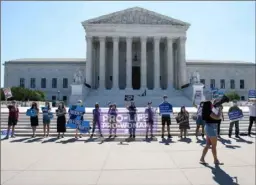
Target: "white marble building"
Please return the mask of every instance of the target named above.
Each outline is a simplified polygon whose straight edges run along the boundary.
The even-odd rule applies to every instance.
[[[5,62],[5,78],[4,83],[5,87],[16,86],[23,86],[38,89],[45,91],[49,100],[58,99],[66,99],[70,94],[70,85],[73,80],[73,75],[78,68],[83,69],[86,77],[86,82],[92,86],[92,89],[105,90],[116,90],[114,91],[128,90],[147,89],[153,91],[166,90],[174,88],[179,90],[182,85],[189,83],[191,73],[197,70],[200,74],[202,82],[208,87],[212,85],[218,88],[237,91],[240,95],[242,99],[247,99],[248,89],[255,89],[255,64],[246,62],[228,61],[186,60],[186,32],[189,28],[190,24],[147,10],[141,8],[135,7],[82,22],[86,35],[85,39],[87,43],[86,59],[18,59]]]

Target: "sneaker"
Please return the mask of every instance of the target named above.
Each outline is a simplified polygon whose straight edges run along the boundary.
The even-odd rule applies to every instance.
[[[204,134],[202,134],[201,135],[204,139]]]
[[[113,137],[111,136],[113,135],[109,135],[109,138]]]
[[[234,136],[237,138],[240,138],[240,136],[238,135]]]
[[[146,139],[148,139],[148,136],[146,134]]]
[[[132,135],[130,134],[129,138],[132,138]]]
[[[231,137],[231,135],[227,135],[229,136],[230,139]]]
[[[17,136],[13,135],[12,134],[11,138],[15,138]]]
[[[91,134],[90,138],[93,138],[94,134]]]
[[[114,138],[118,137],[116,136],[118,135],[114,135]]]
[[[64,135],[60,136],[63,138],[64,138]],[[48,136],[47,135],[47,137],[48,137]]]
[[[5,138],[5,139],[9,139],[9,138],[8,134]]]
[[[133,135],[133,139],[134,138],[137,136]]]
[[[82,135],[79,135],[79,138],[82,138]]]
[[[169,133],[168,138],[171,138],[171,135]]]

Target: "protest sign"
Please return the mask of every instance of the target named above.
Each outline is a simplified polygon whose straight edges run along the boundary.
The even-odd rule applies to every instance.
[[[160,114],[168,114],[172,113],[173,109],[172,111],[172,105],[171,104],[167,102],[163,102],[163,103],[159,105]]]
[[[84,121],[83,118],[84,113],[85,115],[85,107],[82,106],[72,105],[69,108],[69,119],[66,125],[68,128],[77,129],[82,133],[86,133],[88,132],[90,128],[89,123],[88,121]]]
[[[35,110],[33,109],[27,109],[26,114],[26,116],[33,117],[35,117],[37,115]]]
[[[7,134],[7,130],[1,130],[1,140],[6,138]],[[10,129],[9,134],[10,135],[12,135],[12,131]]]
[[[248,94],[248,98],[251,99],[256,99],[256,90],[249,90]]]
[[[124,101],[134,101],[134,95],[125,95]]]
[[[47,116],[50,118],[48,119],[53,119],[53,117],[54,117],[52,112],[49,112],[48,107],[41,107],[42,113],[43,111],[43,116]]]
[[[232,121],[237,121],[243,118],[243,114],[242,111],[238,110],[234,111],[233,111],[229,113],[228,112],[229,119]]]
[[[6,101],[9,97],[10,99],[12,96],[11,88],[3,88],[3,90],[5,97]]]

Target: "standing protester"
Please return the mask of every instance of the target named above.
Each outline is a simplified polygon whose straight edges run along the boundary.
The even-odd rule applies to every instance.
[[[154,112],[152,106],[152,102],[148,102],[148,106],[145,110],[146,118],[146,140],[148,137],[148,132],[150,127],[151,137],[151,138],[155,137],[153,135],[153,127],[154,121],[153,123],[154,116]]]
[[[229,138],[231,138],[232,134],[233,127],[235,124],[235,137],[238,138],[239,138],[239,120],[235,120],[237,121],[232,121],[230,122],[229,131]],[[242,113],[242,110],[238,107],[237,102],[235,99],[233,102],[233,106],[229,108],[228,114],[229,113],[235,111],[241,111]]]
[[[130,106],[125,107],[127,108],[129,112],[128,111],[129,117],[129,130],[130,138],[135,138],[136,136],[135,137],[136,129],[136,120],[137,110],[134,102],[132,101],[130,105]]]
[[[211,145],[212,147],[212,152],[214,160],[214,162],[216,165],[221,164],[218,159],[217,154],[217,120],[220,120],[221,118],[221,111],[217,112],[213,106],[212,102],[210,101],[206,101],[203,106],[202,113],[202,117],[205,122],[206,143],[206,146],[204,147],[200,161],[200,163],[205,164],[206,164],[205,159],[205,157],[209,149]]]
[[[8,105],[7,107],[9,110],[8,125],[7,133],[6,138],[7,140],[9,137],[10,130],[12,127],[12,133],[11,137],[15,137],[14,131],[15,133],[15,127],[17,124],[19,116],[19,109],[18,109],[15,101],[12,101],[11,105]]]
[[[196,133],[195,133],[197,140],[198,138],[198,134],[200,126],[202,127],[202,131],[201,136],[204,137],[204,131],[205,123],[203,119],[202,118],[202,110],[204,101],[203,103],[202,101],[198,107],[195,103],[193,103],[196,108],[198,109],[196,115]]]
[[[64,134],[66,131],[66,109],[63,102],[61,102],[62,103],[59,103],[57,111],[56,109],[57,123],[57,128],[58,136],[56,137],[60,138],[60,132],[61,134],[62,132],[62,136],[61,137],[64,138]]]
[[[117,128],[117,124],[116,126],[117,122],[116,120],[117,116],[117,111],[116,104],[112,104],[109,109],[108,113],[109,119],[109,125],[110,133],[109,138],[113,137],[112,136],[112,131],[114,128],[114,137],[118,137],[116,135]]]
[[[77,125],[75,137],[76,139],[79,138],[77,137],[82,138],[82,134],[79,134],[79,136],[78,135],[79,131],[80,132],[78,128],[78,125]],[[83,107],[83,103],[82,100],[78,100],[76,105],[82,107]],[[82,123],[84,119],[82,115],[81,117],[81,121]]]
[[[248,132],[248,136],[251,136],[251,131],[253,123],[253,122],[256,123],[256,100],[254,100],[250,103],[251,102],[247,102],[249,103],[249,123]]]
[[[93,138],[93,137],[95,130],[96,124],[97,124],[99,132],[100,132],[100,137],[103,137],[101,129],[101,122],[100,117],[101,113],[100,110],[99,105],[97,102],[95,105],[95,109],[93,109],[93,124],[92,133],[90,137]]]
[[[45,102],[45,107],[42,111],[43,115],[43,123],[44,137],[48,137],[49,136],[50,124],[50,119],[49,114],[51,111],[50,103],[49,102]],[[46,133],[46,126],[47,128],[47,136]]]
[[[217,134],[220,139],[220,126],[222,121],[224,121],[223,107],[221,104],[219,108],[221,114],[221,118],[223,119],[218,120],[217,125]]]
[[[160,137],[164,138],[165,126],[166,123],[167,125],[168,138],[171,138],[170,129],[171,120],[171,116],[170,113],[159,113],[161,114],[162,126],[162,136]],[[163,103],[165,103],[169,104],[169,106],[171,110],[172,113],[173,111],[172,112],[172,108],[171,104],[167,101],[167,96],[165,96],[167,95],[163,96]]]
[[[31,116],[30,119],[32,130],[33,131],[32,138],[36,136],[35,134],[36,130],[36,128],[39,124],[38,122],[38,118],[39,110],[36,102],[33,102],[32,105],[31,109],[35,112],[35,116]]]
[[[179,112],[177,117],[176,118],[178,125],[179,123],[180,134],[180,138],[183,138],[183,131],[184,133],[184,138],[186,138],[187,134],[187,129],[190,129],[189,122],[189,113],[186,111],[185,106],[182,106],[180,112]]]

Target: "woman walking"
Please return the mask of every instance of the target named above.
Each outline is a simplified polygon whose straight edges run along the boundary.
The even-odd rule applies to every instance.
[[[51,111],[50,103],[49,102],[45,102],[45,106],[46,107],[42,108],[43,118],[43,125],[44,137],[48,137],[49,136],[50,124],[50,119],[49,114]],[[47,136],[46,133],[46,126],[47,128]]]
[[[204,104],[202,112],[202,117],[204,121],[205,119],[205,125],[206,141],[206,145],[203,150],[202,155],[200,159],[200,163],[202,164],[206,164],[205,159],[205,157],[211,145],[214,162],[217,165],[221,164],[218,159],[217,154],[217,120],[220,120],[221,118],[221,111],[216,111],[211,101],[206,101],[208,102],[204,102]]]
[[[62,136],[61,137],[64,138],[64,134],[66,131],[66,119],[65,115],[66,113],[66,109],[63,103],[61,102],[59,105],[57,111],[56,109],[57,122],[57,126],[58,138],[60,138],[60,132],[61,134],[62,132]]]
[[[32,138],[36,137],[35,132],[36,132],[36,128],[38,125],[38,117],[39,111],[38,106],[36,102],[33,102],[31,108],[31,109],[35,114],[35,115],[30,117],[30,121],[32,129],[33,135],[32,133]]]
[[[108,110],[109,118],[109,125],[110,123],[109,127],[110,126],[109,130],[110,128],[110,133],[109,138],[113,137],[112,136],[112,131],[114,128],[114,137],[118,137],[116,136],[117,126],[116,128],[117,124],[116,126],[117,122],[116,119],[117,115],[117,111],[116,104],[112,104],[110,107],[109,112]]]
[[[189,122],[189,113],[186,111],[185,106],[182,106],[180,112],[179,112],[177,117],[176,118],[177,123],[179,124],[180,134],[180,138],[183,138],[183,132],[184,134],[184,138],[186,138],[187,134],[187,129],[190,129]]]

